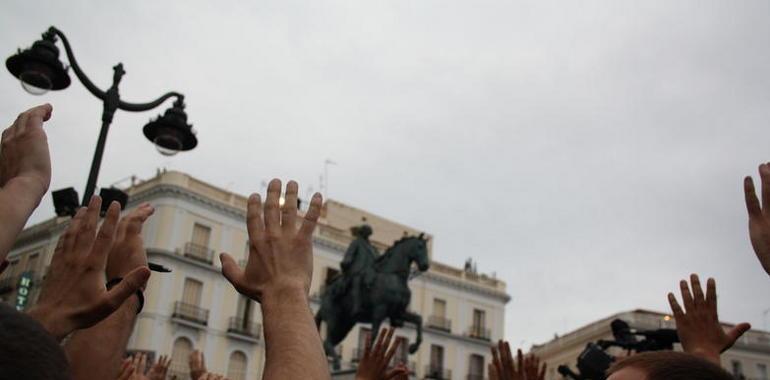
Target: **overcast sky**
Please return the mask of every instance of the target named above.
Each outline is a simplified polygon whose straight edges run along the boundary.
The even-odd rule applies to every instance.
[[[734,322],[748,321],[762,329],[770,281],[759,265],[748,243],[741,180],[770,156],[770,4],[766,1],[444,1],[117,1],[4,1],[0,9],[0,52],[6,56],[33,43],[49,25],[56,25],[68,35],[81,66],[99,86],[109,87],[114,63],[123,62],[126,72],[120,88],[126,101],[147,101],[172,88],[186,94],[190,120],[198,131],[199,147],[169,159],[159,155],[141,133],[141,127],[164,108],[139,114],[117,113],[109,136],[99,183],[103,187],[133,174],[147,179],[160,167],[179,170],[242,194],[261,189],[262,181],[275,177],[298,179],[303,189],[318,189],[325,158],[330,158],[330,197],[434,234],[434,259],[458,266],[469,256],[477,260],[479,270],[503,278],[513,299],[506,308],[506,337],[517,345],[539,343],[610,314],[635,308],[668,311],[665,294],[692,271],[717,279],[722,320]],[[98,132],[102,105],[74,78],[69,89],[37,97],[24,93],[17,80],[4,70],[0,75],[0,115],[8,125],[22,109],[47,101],[54,105],[54,118],[47,124],[54,168],[52,189],[74,186],[82,194]],[[49,196],[32,219],[38,222],[54,214]]]

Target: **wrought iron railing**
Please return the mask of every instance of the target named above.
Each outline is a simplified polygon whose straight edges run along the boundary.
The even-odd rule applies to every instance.
[[[472,338],[489,341],[491,340],[491,333],[490,329],[486,328],[483,326],[476,325],[472,325],[468,330],[467,335]]]
[[[451,320],[445,317],[433,315],[428,317],[428,327],[435,329],[444,331],[451,332]]]
[[[425,367],[425,372],[424,379],[447,380],[452,380],[452,374],[451,370],[447,369],[442,366],[430,364]]]
[[[174,317],[205,325],[207,324],[209,315],[209,310],[199,307],[199,306],[186,303],[180,301],[176,301],[174,305],[174,310],[173,317]]]
[[[195,260],[203,262],[209,264],[213,264],[213,255],[214,251],[206,246],[190,242],[185,244],[184,252],[184,256],[188,257]]]
[[[229,332],[247,336],[257,339],[261,339],[261,331],[262,329],[261,324],[257,323],[238,317],[232,317],[229,319],[228,332]]]

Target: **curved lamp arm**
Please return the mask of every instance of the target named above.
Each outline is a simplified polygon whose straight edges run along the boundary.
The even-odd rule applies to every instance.
[[[157,99],[153,101],[146,103],[131,103],[120,100],[118,104],[118,108],[126,111],[137,112],[146,111],[155,108],[161,104],[166,100],[172,97],[176,97],[180,103],[183,103],[184,95],[176,92],[168,92]]]
[[[62,40],[70,65],[74,72],[81,82],[92,94],[100,99],[104,100],[106,96],[106,92],[100,89],[87,77],[78,64],[75,58],[68,40],[64,34],[53,26],[49,28],[49,32],[54,34]]]

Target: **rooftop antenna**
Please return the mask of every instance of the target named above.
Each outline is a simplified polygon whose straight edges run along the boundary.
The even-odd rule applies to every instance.
[[[322,188],[324,192],[324,198],[328,199],[329,195],[329,178],[328,169],[329,165],[337,165],[337,163],[327,158],[324,162],[324,172],[322,184],[323,184]]]

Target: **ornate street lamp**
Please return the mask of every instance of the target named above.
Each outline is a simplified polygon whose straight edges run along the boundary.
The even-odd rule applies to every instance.
[[[197,146],[197,140],[192,125],[188,124],[183,95],[176,92],[169,92],[148,103],[129,103],[120,99],[118,87],[125,72],[121,63],[113,67],[114,73],[112,86],[106,91],[101,90],[88,78],[77,63],[68,40],[62,32],[52,26],[29,49],[21,50],[6,60],[6,66],[10,73],[20,80],[23,88],[31,94],[41,95],[50,90],[61,90],[67,88],[71,82],[68,73],[68,69],[59,59],[59,50],[56,45],[57,37],[62,41],[71,67],[80,82],[95,96],[103,101],[102,125],[92,163],[82,203],[86,205],[94,192],[102,158],[108,130],[116,110],[120,109],[125,111],[138,112],[150,110],[160,105],[169,98],[177,98],[170,109],[144,126],[143,133],[156,147],[162,155],[172,155],[178,152],[191,150]]]

